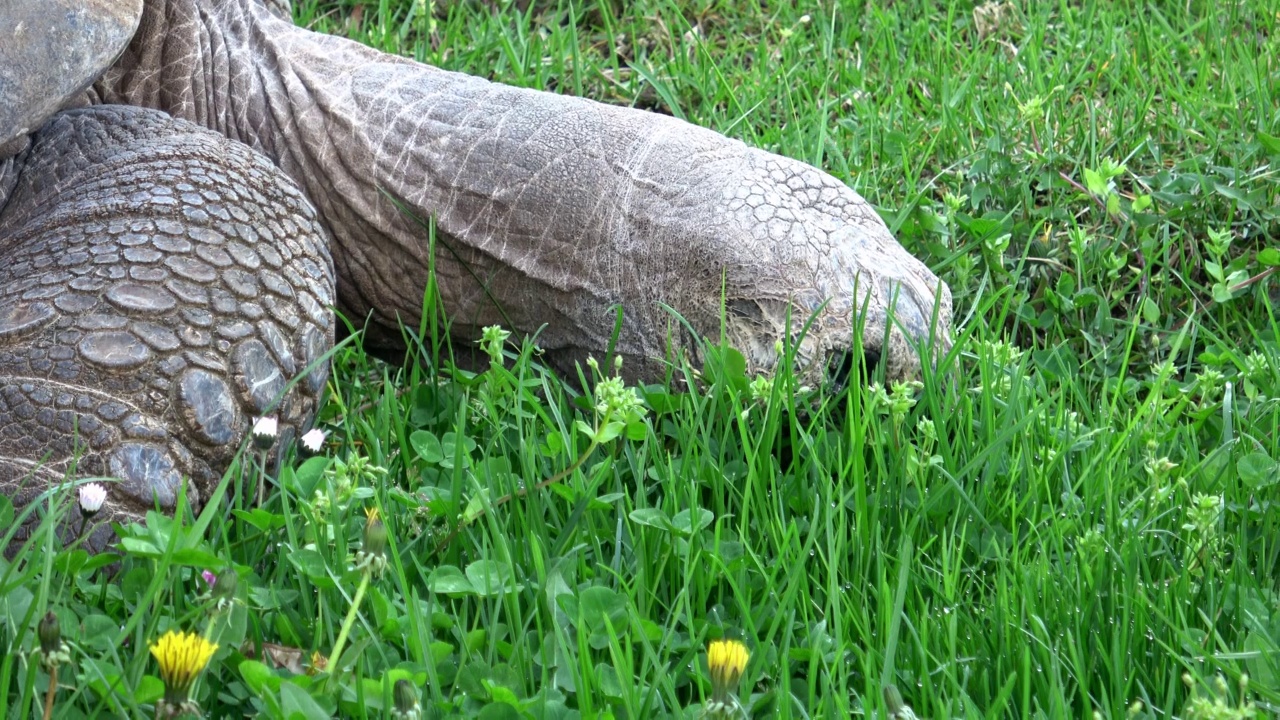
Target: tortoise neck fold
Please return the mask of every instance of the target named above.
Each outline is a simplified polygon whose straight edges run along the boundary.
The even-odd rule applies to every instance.
[[[263,66],[264,56],[258,48],[260,37],[271,32],[293,32],[295,28],[255,0],[153,0],[146,2],[136,34],[121,57],[91,88],[90,103],[133,105],[161,110],[176,118],[188,120],[251,147],[279,162],[277,140],[263,101],[270,93],[267,85],[275,80],[270,66]]]

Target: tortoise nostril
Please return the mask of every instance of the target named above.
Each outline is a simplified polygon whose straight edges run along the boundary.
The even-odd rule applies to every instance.
[[[754,322],[761,322],[765,316],[761,305],[757,302],[752,300],[738,299],[733,299],[726,302],[726,310],[731,316],[748,320]]]
[[[864,365],[861,370],[854,367],[855,355],[852,351],[846,350],[833,353],[827,365],[827,379],[835,386],[841,388],[847,386],[857,373],[860,377],[869,378],[874,374],[881,360],[881,354],[878,349],[870,348],[864,348],[862,358]]]

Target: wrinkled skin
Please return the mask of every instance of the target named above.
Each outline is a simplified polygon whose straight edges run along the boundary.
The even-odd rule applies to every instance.
[[[938,334],[941,348],[951,319],[950,291],[922,264],[906,253],[863,199],[825,172],[666,116],[506,86],[388,56],[352,42],[294,28],[281,7],[248,0],[145,0],[132,41],[86,91],[64,80],[72,95],[62,108],[33,132],[0,126],[0,215],[0,247],[11,260],[0,271],[0,486],[23,503],[66,474],[119,476],[107,517],[136,517],[149,506],[171,507],[184,477],[194,499],[207,494],[258,413],[277,412],[290,432],[309,424],[327,373],[319,359],[334,340],[330,306],[368,324],[367,344],[395,349],[401,323],[417,325],[429,266],[426,232],[386,197],[396,197],[440,230],[434,268],[455,336],[473,341],[485,325],[504,323],[538,335],[551,363],[562,370],[608,346],[617,304],[626,311],[618,346],[632,375],[653,378],[667,360],[696,347],[664,306],[676,309],[701,335],[719,336],[723,304],[728,338],[759,372],[776,366],[776,341],[818,313],[800,349],[801,371],[814,380],[847,355],[856,319],[865,317],[864,344],[896,378],[919,368],[915,346]],[[315,371],[287,387],[314,362]],[[27,77],[29,87],[53,81]]]

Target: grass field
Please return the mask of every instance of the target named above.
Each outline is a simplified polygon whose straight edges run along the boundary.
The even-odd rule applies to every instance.
[[[396,680],[408,680],[428,718],[696,718],[712,696],[705,649],[713,638],[739,639],[751,652],[736,694],[749,718],[1082,718],[1246,718],[1280,713],[1280,295],[1272,272],[1280,263],[1280,1],[1226,2],[943,4],[826,2],[803,8],[709,0],[583,3],[437,3],[295,0],[297,21],[428,62],[506,82],[667,112],[826,169],[858,190],[878,209],[905,246],[949,281],[956,303],[955,349],[916,385],[883,388],[864,377],[849,390],[800,388],[786,372],[760,380],[736,371],[731,351],[711,384],[640,388],[644,407],[601,416],[573,382],[542,372],[516,337],[483,374],[446,373],[449,346],[429,333],[405,368],[374,361],[352,343],[339,350],[320,426],[332,432],[325,453],[305,461],[288,451],[263,504],[125,529],[117,558],[34,542],[0,572],[1,715],[39,718],[49,678],[32,656],[37,620],[52,609],[70,646],[53,717],[150,717],[163,687],[146,647],[170,627],[206,633],[221,646],[191,694],[210,717],[388,717]],[[381,508],[390,562],[382,575],[354,568],[371,507]],[[205,592],[202,570],[239,576],[234,601],[219,611]],[[885,687],[895,686],[910,710],[886,707]],[[114,581],[93,570],[118,560]]]

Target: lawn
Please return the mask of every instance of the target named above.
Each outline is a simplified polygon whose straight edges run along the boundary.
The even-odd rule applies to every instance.
[[[297,22],[434,64],[505,82],[666,112],[826,169],[872,202],[903,244],[949,283],[956,302],[955,347],[914,384],[887,385],[862,368],[848,387],[801,388],[785,369],[770,377],[747,377],[730,347],[708,351],[709,367],[681,369],[687,384],[633,388],[563,377],[541,370],[531,343],[491,332],[488,371],[453,371],[441,314],[408,333],[420,339],[402,367],[371,359],[353,337],[334,354],[330,394],[318,420],[329,441],[314,458],[285,447],[260,508],[229,489],[259,476],[253,452],[227,475],[221,504],[125,529],[116,554],[93,556],[41,533],[0,569],[0,715],[39,718],[50,679],[35,657],[37,621],[52,610],[71,655],[59,671],[54,717],[152,717],[163,686],[147,647],[172,628],[200,633],[220,646],[190,694],[209,717],[389,717],[399,688],[428,718],[695,718],[725,696],[708,674],[708,642],[731,638],[751,653],[732,695],[751,718],[1244,718],[1280,712],[1280,295],[1273,272],[1280,263],[1280,2],[1026,3],[822,3],[803,8],[712,0],[558,3],[294,0]],[[18,512],[0,499],[0,528]],[[225,580],[212,593],[203,572],[239,580]]]

